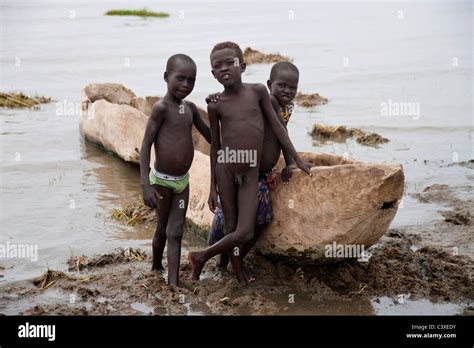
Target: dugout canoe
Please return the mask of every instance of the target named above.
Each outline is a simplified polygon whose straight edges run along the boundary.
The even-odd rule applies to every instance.
[[[400,164],[362,162],[327,153],[299,153],[305,160],[316,165],[311,169],[312,177],[296,169],[290,185],[283,185],[278,176],[276,187],[271,196],[274,213],[274,218],[256,245],[258,252],[266,255],[284,258],[289,261],[302,264],[326,262],[335,260],[327,257],[328,245],[355,245],[368,247],[376,243],[388,229],[397,211],[404,189],[404,171]],[[146,124],[151,107],[158,97],[139,98],[125,86],[117,84],[92,84],[83,88],[84,99],[80,119],[80,132],[84,139],[112,152],[125,161],[138,164],[140,156],[140,149]],[[190,198],[187,216],[195,223],[206,228],[212,223],[213,215],[209,210],[207,205],[210,171],[208,143],[193,129],[193,139],[195,147],[195,156],[190,172]],[[206,123],[208,121],[206,111],[199,109]],[[282,170],[282,158],[276,168]]]

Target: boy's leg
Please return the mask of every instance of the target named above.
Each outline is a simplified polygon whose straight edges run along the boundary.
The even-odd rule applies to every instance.
[[[203,251],[199,252],[190,252],[188,258],[193,269],[192,279],[198,279],[204,265],[210,258],[225,251],[229,251],[233,252],[234,247],[238,247],[251,240],[255,224],[257,205],[257,198],[258,182],[257,180],[258,168],[250,168],[243,178],[242,184],[239,188],[238,193],[238,221],[235,231],[227,235],[217,243]],[[234,185],[234,178],[230,179],[225,184],[221,183],[219,189],[222,193],[230,189],[231,184]],[[230,203],[225,202],[225,193],[221,198],[223,206]],[[232,202],[235,206],[236,201]]]
[[[259,178],[258,191],[258,199],[257,216],[255,228],[254,233],[252,240],[242,246],[241,251],[241,258],[243,261],[244,258],[255,244],[262,232],[265,228],[270,222],[273,218],[272,206],[271,202],[270,193],[270,188],[267,179],[266,174],[264,178]]]
[[[242,261],[244,258],[255,244],[262,232],[266,225],[256,225],[255,227],[254,234],[251,240],[243,245],[240,251],[240,254]]]
[[[220,199],[219,199],[214,215],[213,221],[211,226],[208,232],[208,244],[211,245],[215,244],[218,241],[223,238],[225,234],[224,229],[224,216],[221,204]],[[228,253],[223,253],[220,255],[220,259],[217,265],[218,268],[227,269],[229,261]]]
[[[157,214],[157,224],[152,242],[153,260],[152,266],[152,270],[160,271],[164,269],[162,263],[162,258],[166,242],[166,229],[171,201],[172,195],[172,191],[168,188],[162,186],[156,185],[151,186],[164,198],[157,201],[156,216]]]
[[[251,282],[255,281],[255,277],[250,274],[245,266],[244,259],[245,257],[254,245],[258,239],[264,227],[265,226],[258,226],[256,225],[254,232],[253,239],[243,245],[240,251],[240,261],[242,264],[242,269],[243,273],[247,280],[247,282]]]
[[[251,172],[247,172],[242,181],[242,184],[238,192],[238,223],[234,233],[246,233],[245,241],[241,244],[233,248],[230,253],[230,259],[235,273],[238,279],[241,284],[246,284],[251,280],[243,266],[242,257],[242,247],[247,244],[250,243],[253,238],[257,211],[258,203],[257,195],[258,187],[257,177]]]
[[[224,216],[224,237],[234,231],[237,225],[238,214],[237,203],[237,195],[238,187],[236,184],[234,175],[226,171],[224,166],[221,166],[216,174],[218,178],[218,184],[226,188],[220,191],[219,195],[220,195],[221,206]],[[220,254],[220,267],[225,267],[226,269],[228,264],[232,257],[232,250],[228,250]],[[238,270],[233,269],[236,275],[237,275]]]
[[[237,192],[238,188],[235,179],[234,175],[226,170],[225,165],[220,165],[217,167],[216,178],[218,181],[218,186],[220,185],[225,188],[219,191],[221,206],[224,216],[224,237],[234,231],[237,225],[238,214],[237,213]],[[220,262],[222,268],[225,264],[226,269],[230,259],[231,250],[227,250],[220,254]]]
[[[181,248],[181,243],[183,232],[183,225],[185,220],[189,197],[189,184],[184,191],[173,195],[168,220],[166,231],[166,235],[168,242],[167,252],[168,266],[168,284],[178,285],[179,271]]]
[[[222,269],[225,270],[226,270],[230,260],[229,257],[228,253],[223,253],[221,254],[220,255],[219,262],[217,263],[217,267]]]

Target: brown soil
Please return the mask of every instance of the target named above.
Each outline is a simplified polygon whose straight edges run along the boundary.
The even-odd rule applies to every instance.
[[[473,315],[472,302],[474,298],[473,276],[474,272],[474,244],[470,217],[474,209],[473,199],[462,200],[459,195],[472,196],[472,186],[452,187],[445,185],[431,185],[414,196],[426,203],[438,202],[457,211],[466,211],[469,215],[448,215],[446,219],[423,225],[415,225],[397,229],[390,229],[369,251],[372,255],[367,263],[351,259],[330,264],[301,266],[289,264],[282,260],[268,258],[251,252],[246,260],[248,271],[256,280],[246,287],[240,287],[231,271],[218,270],[215,259],[209,261],[199,281],[190,280],[191,269],[187,259],[187,250],[183,250],[180,269],[180,287],[168,287],[163,273],[151,272],[151,258],[148,252],[137,249],[118,249],[104,255],[71,257],[67,262],[69,272],[49,270],[37,278],[0,287],[0,309],[7,314],[52,315],[164,315],[209,314],[231,315],[240,314],[318,314],[328,302],[336,303],[337,314],[374,314],[370,299],[386,296],[396,299],[402,294],[414,299],[428,299],[434,302],[449,302],[463,306],[463,315]],[[364,309],[356,313],[353,305],[344,313],[338,311],[347,304],[361,303]],[[205,234],[198,226],[188,223],[188,230]],[[294,295],[295,304],[289,303],[289,298]],[[326,314],[334,314],[335,309],[331,308]],[[295,309],[299,301],[300,313]]]
[[[441,212],[441,213],[445,219],[446,222],[452,223],[456,225],[466,225],[470,226],[472,221],[470,212],[466,210],[462,211],[455,211]]]
[[[440,214],[444,217],[446,222],[457,225],[463,225],[470,226],[472,221],[471,217],[474,211],[474,200],[471,199],[465,200],[460,199],[454,192],[453,188],[447,185],[441,184],[434,184],[423,189],[421,192],[413,194],[413,196],[423,203],[438,203],[453,209],[450,211],[440,211]],[[473,186],[465,186],[464,187],[460,187],[455,191],[470,194]]]
[[[437,247],[421,247],[422,237],[391,229],[387,236],[383,237],[379,246],[371,249],[372,256],[366,264],[352,260],[318,266],[297,266],[251,253],[247,260],[249,272],[257,279],[246,288],[240,287],[231,272],[217,270],[214,259],[210,261],[199,281],[190,280],[190,267],[186,260],[187,252],[183,252],[181,267],[181,284],[180,288],[167,286],[163,274],[150,271],[151,259],[144,251],[129,249],[119,249],[107,254],[89,258],[85,256],[69,259],[70,270],[76,270],[70,273],[56,272],[45,281],[43,277],[28,283],[0,288],[0,307],[7,307],[15,301],[24,300],[31,304],[30,308],[23,310],[20,314],[43,315],[101,315],[126,314],[131,315],[152,313],[157,315],[190,314],[197,312],[205,314],[283,314],[291,312],[291,306],[286,300],[294,293],[297,298],[307,298],[305,305],[309,313],[316,311],[321,301],[332,300],[340,302],[351,300],[367,299],[373,296],[386,296],[395,297],[401,294],[410,294],[411,299],[427,298],[435,302],[442,301],[465,303],[474,299],[474,288],[472,280],[473,261],[469,257],[451,254]],[[40,300],[47,292],[59,297],[57,301],[44,303]],[[69,301],[73,294],[74,301]]]
[[[471,257],[474,255],[474,237],[471,218],[474,212],[473,186],[469,185],[450,186],[443,184],[435,184],[425,188],[419,192],[411,195],[423,203],[436,203],[451,210],[439,210],[440,215],[444,217],[444,221],[435,222],[432,227],[418,226],[412,226],[407,228],[407,232],[416,234],[422,237],[425,244],[437,247],[441,247],[447,251],[457,253]],[[469,197],[461,200],[460,196]]]

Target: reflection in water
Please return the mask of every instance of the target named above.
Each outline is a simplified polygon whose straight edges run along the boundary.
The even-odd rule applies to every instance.
[[[125,162],[113,154],[91,144],[81,141],[80,145],[81,153],[81,160],[87,160],[100,166],[93,166],[89,172],[89,168],[84,170],[84,176],[90,175],[91,170],[100,185],[98,200],[105,206],[109,206],[112,202],[117,206],[129,201],[136,199],[140,191],[140,171],[138,166],[130,163]],[[84,177],[84,182],[89,182]]]
[[[92,172],[99,184],[97,193],[98,203],[106,209],[108,214],[105,218],[110,218],[113,208],[119,208],[133,201],[136,201],[141,194],[139,166],[125,162],[113,154],[105,152],[104,149],[100,148],[89,143],[81,142],[81,159],[100,164],[100,166],[95,166],[90,170],[85,170],[84,178]],[[156,225],[153,223],[145,223],[134,226],[128,226],[127,228],[111,230],[111,238],[122,240],[147,240],[151,241]],[[206,247],[206,241],[191,232],[185,231],[183,237],[183,247]]]
[[[334,299],[320,298],[320,294],[314,294],[320,299],[313,299],[310,293],[295,293],[293,302],[289,303],[288,298],[288,294],[280,294],[269,297],[277,303],[278,307],[284,309],[278,314],[285,315],[371,315],[375,314],[373,307],[370,302],[369,298],[365,297],[346,298],[348,299],[338,298]]]

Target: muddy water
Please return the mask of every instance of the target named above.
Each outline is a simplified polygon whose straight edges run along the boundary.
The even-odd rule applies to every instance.
[[[313,4],[305,2],[252,3],[253,11],[237,2],[215,3],[176,1],[155,2],[139,0],[133,6],[170,12],[171,17],[163,20],[102,16],[107,9],[131,6],[128,1],[70,1],[66,6],[60,1],[7,1],[1,4],[2,29],[1,91],[18,90],[50,96],[56,101],[37,110],[0,110],[1,184],[1,222],[0,243],[33,244],[38,246],[38,262],[22,258],[1,259],[0,263],[5,269],[0,280],[4,284],[34,276],[48,268],[65,269],[64,261],[69,255],[102,253],[118,246],[148,247],[153,227],[126,227],[110,219],[111,209],[136,197],[139,191],[138,170],[111,155],[82,142],[79,136],[77,106],[81,99],[80,88],[89,82],[122,82],[141,95],[163,95],[166,89],[161,77],[166,58],[173,53],[184,52],[195,58],[198,66],[198,81],[190,99],[202,106],[204,97],[220,88],[209,72],[208,54],[215,42],[231,39],[241,44],[266,51],[278,51],[293,58],[301,73],[299,89],[304,92],[317,92],[331,100],[328,104],[311,110],[296,108],[288,130],[298,150],[332,152],[370,161],[403,163],[407,180],[406,195],[392,226],[397,227],[422,224],[441,219],[438,204],[423,204],[409,196],[434,183],[448,184],[460,195],[469,195],[473,190],[456,191],[458,187],[472,187],[474,176],[471,169],[452,164],[473,158],[472,135],[472,3],[392,3],[381,5],[371,2],[343,3],[318,2]],[[342,124],[376,132],[392,141],[379,149],[363,147],[351,141],[343,144],[315,142],[307,133],[315,122],[327,124]],[[381,104],[390,101],[419,103],[419,114],[400,116],[381,116]],[[244,81],[265,82],[271,65],[252,65],[244,73]],[[203,240],[187,235],[184,246],[203,246]],[[382,313],[390,311],[368,303],[366,309]],[[354,304],[340,311],[367,312]],[[339,308],[328,303],[328,311],[338,312]],[[74,111],[61,111],[60,105],[65,105]],[[458,247],[462,249],[473,244],[471,240]]]
[[[121,246],[146,246],[154,231],[153,226],[128,227],[111,220],[111,211],[136,198],[140,194],[139,171],[138,166],[126,164],[115,156],[85,142],[79,137],[76,118],[70,117],[54,116],[54,105],[45,105],[41,111],[4,112],[1,119],[7,127],[16,128],[21,127],[23,131],[16,134],[7,131],[2,146],[3,154],[9,154],[2,164],[2,243],[34,245],[38,245],[38,261],[34,262],[27,258],[3,258],[1,264],[6,266],[4,281],[12,281],[31,276],[48,267],[55,269],[64,269],[64,259],[71,255],[100,253]],[[203,241],[191,234],[183,245],[203,245]]]

